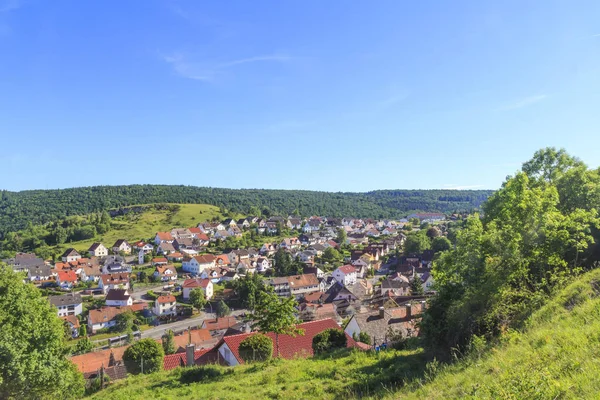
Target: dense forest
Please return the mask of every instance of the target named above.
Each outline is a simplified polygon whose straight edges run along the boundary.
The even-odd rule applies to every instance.
[[[2,191],[0,198],[0,235],[25,228],[29,222],[34,225],[44,224],[70,216],[87,214],[137,204],[164,203],[203,203],[213,205],[244,214],[283,214],[296,213],[302,215],[323,215],[335,217],[349,216],[367,218],[398,218],[414,211],[441,212],[470,211],[478,208],[491,195],[492,191],[430,190],[389,190],[360,193],[340,193],[292,190],[232,189],[186,186],[160,185],[130,185],[126,186],[102,186],[75,188],[56,190],[36,190],[16,192]]]
[[[472,215],[453,240],[454,247],[434,262],[433,272],[437,294],[431,301],[422,323],[422,333],[425,346],[438,358],[450,358],[469,350],[474,343],[491,342],[505,332],[521,328],[531,313],[543,305],[556,290],[563,287],[581,272],[600,266],[600,220],[597,213],[600,208],[600,169],[590,169],[580,160],[569,155],[563,150],[548,148],[537,152],[532,159],[523,165],[522,171],[507,179],[500,189],[483,206],[484,216]]]

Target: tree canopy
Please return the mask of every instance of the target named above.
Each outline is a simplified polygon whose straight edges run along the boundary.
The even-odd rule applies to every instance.
[[[2,398],[15,399],[60,398],[66,399],[82,397],[84,389],[83,376],[77,370],[76,366],[65,357],[68,350],[64,337],[63,321],[57,317],[56,309],[45,299],[41,297],[40,291],[32,285],[23,283],[22,278],[10,269],[0,265],[0,391]]]
[[[162,370],[164,353],[163,347],[156,340],[148,338],[137,341],[126,349],[123,355],[123,359],[128,371],[132,373],[141,373],[148,374]]]
[[[244,361],[248,363],[252,362],[267,361],[272,357],[273,349],[273,342],[268,336],[259,333],[248,337],[241,342],[239,348],[239,354]]]

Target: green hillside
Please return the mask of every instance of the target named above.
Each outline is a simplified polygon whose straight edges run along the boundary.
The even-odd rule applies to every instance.
[[[195,226],[202,222],[210,221],[214,218],[222,219],[223,217],[218,208],[214,206],[203,204],[178,204],[178,211],[172,212],[168,210],[153,209],[151,208],[141,213],[132,213],[127,215],[114,217],[111,221],[111,228],[106,232],[91,239],[66,243],[55,247],[59,251],[71,247],[75,248],[79,251],[86,251],[93,242],[101,242],[110,247],[118,239],[124,238],[130,241],[152,238],[157,231],[165,231],[177,227],[190,227]]]
[[[16,192],[0,191],[0,233],[21,230],[29,223],[36,225],[43,224],[74,215],[80,215],[137,204],[172,203],[207,204],[246,214],[257,215],[264,211],[269,214],[287,214],[295,212],[305,215],[325,215],[335,217],[359,217],[380,218],[401,217],[412,211],[446,212],[467,211],[477,208],[489,197],[492,191],[446,190],[390,190],[361,193],[341,193],[294,190],[230,189],[173,185],[129,185],[125,186],[105,186],[87,187],[53,190],[35,190]]]
[[[355,352],[337,354],[328,358],[301,360],[275,360],[265,364],[230,368],[210,366],[138,376],[117,383],[92,398],[131,399],[155,398],[160,399],[242,399],[277,398],[293,399],[378,398],[401,399],[580,399],[597,398],[600,388],[600,271],[595,270],[584,275],[554,297],[531,317],[522,333],[514,331],[504,333],[495,347],[488,349],[474,347],[468,356],[456,364],[446,367],[433,363],[425,364],[425,358],[419,350],[382,352],[378,354]]]

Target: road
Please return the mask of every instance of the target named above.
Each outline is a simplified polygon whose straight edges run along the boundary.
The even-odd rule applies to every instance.
[[[142,338],[153,338],[157,339],[162,337],[168,330],[173,330],[175,333],[186,329],[189,327],[195,328],[201,326],[203,321],[206,319],[212,319],[216,318],[216,314],[212,313],[203,313],[200,315],[183,320],[157,326],[149,329],[142,332]],[[231,315],[237,317],[248,312],[248,310],[241,309],[239,310],[232,311]]]

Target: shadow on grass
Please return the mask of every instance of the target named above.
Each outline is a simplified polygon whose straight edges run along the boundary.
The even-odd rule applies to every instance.
[[[204,383],[221,381],[236,372],[231,368],[225,368],[213,365],[205,365],[191,368],[180,369],[180,372],[168,382],[163,382],[155,384],[151,388],[165,387],[166,386],[173,388],[178,386],[201,382]]]
[[[400,355],[393,357],[382,357],[376,362],[370,365],[358,368],[354,373],[353,383],[345,388],[345,395],[356,398],[371,397],[380,398],[393,393],[403,387],[414,382],[425,378],[427,371],[427,357],[422,353],[412,353],[414,354]]]

